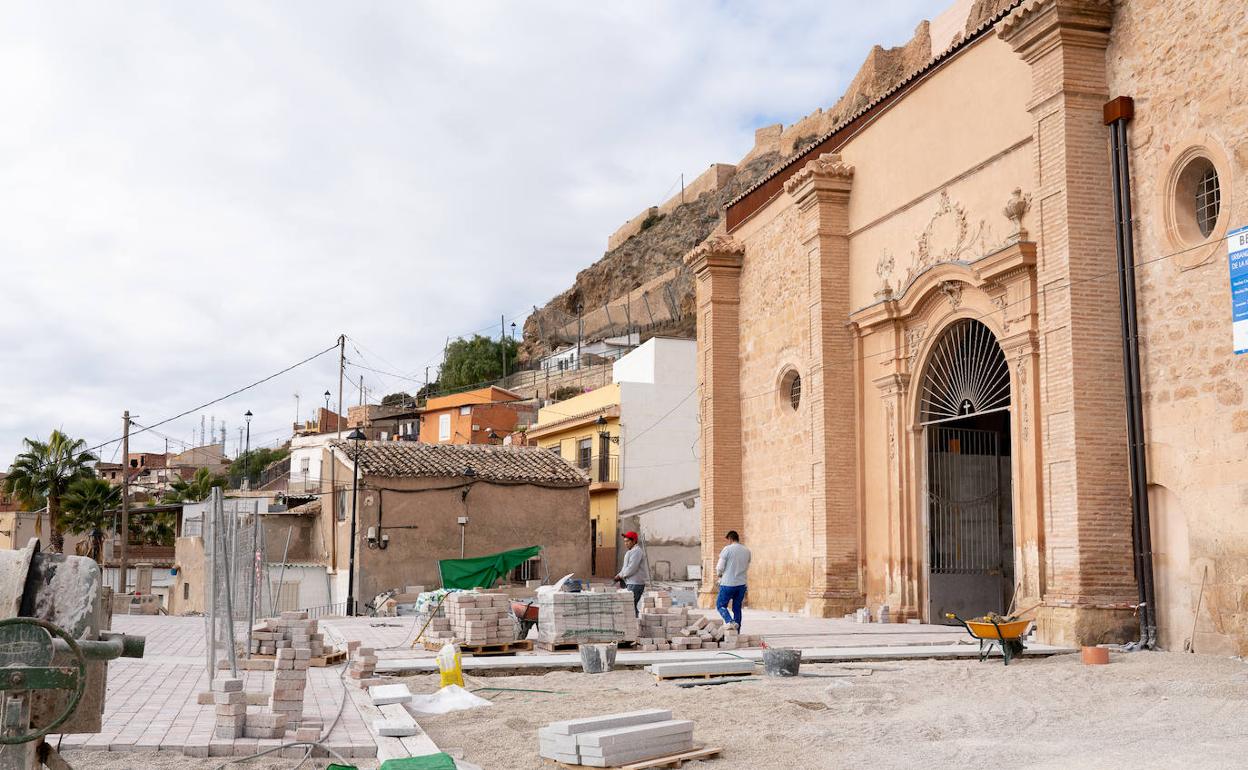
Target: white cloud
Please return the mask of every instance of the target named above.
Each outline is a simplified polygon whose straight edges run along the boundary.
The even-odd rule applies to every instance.
[[[9,4],[0,36],[0,258],[4,277],[0,327],[5,343],[0,388],[0,466],[18,449],[21,437],[61,427],[94,443],[116,437],[124,407],[154,421],[232,390],[330,345],[341,331],[363,342],[372,365],[418,374],[438,359],[444,339],[517,317],[567,287],[577,271],[601,256],[608,232],[669,190],[682,171],[689,179],[714,161],[733,162],[745,153],[759,124],[796,118],[833,103],[871,45],[904,43],[919,19],[942,10],[931,2],[573,2],[250,3]],[[335,361],[330,357],[207,411],[235,427],[248,407],[257,414],[253,437],[277,440],[294,417],[293,392],[304,392],[304,413],[337,383]],[[165,431],[188,439],[199,419],[184,419]],[[366,374],[373,390],[395,390],[402,381]],[[135,447],[159,450],[161,440],[144,436]]]

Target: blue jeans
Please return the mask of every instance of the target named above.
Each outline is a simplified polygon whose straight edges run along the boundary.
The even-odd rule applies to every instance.
[[[721,586],[717,596],[716,608],[723,619],[725,623],[736,623],[739,630],[742,624],[742,606],[747,590],[747,585],[733,586]],[[729,613],[729,606],[731,602],[732,614]]]
[[[645,584],[626,584],[626,586],[632,593],[634,597],[634,601],[633,606],[635,614],[635,617],[639,615],[639,603],[645,590]]]

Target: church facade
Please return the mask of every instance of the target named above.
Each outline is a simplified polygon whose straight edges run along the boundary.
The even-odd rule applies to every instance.
[[[1057,643],[1120,641],[1138,637],[1140,603],[1149,597],[1161,647],[1244,653],[1248,647],[1248,354],[1236,354],[1228,260],[1228,235],[1248,222],[1248,207],[1239,193],[1248,163],[1248,112],[1234,95],[1248,91],[1248,69],[1229,42],[1248,19],[1242,5],[1196,0],[1024,0],[996,4],[982,21],[959,32],[931,61],[727,206],[725,226],[685,257],[696,278],[702,415],[703,597],[711,599],[714,560],[726,531],[736,528],[752,551],[750,605],[830,617],[887,604],[891,619],[939,622],[950,612],[963,617],[1032,608],[1041,640]],[[1140,592],[1141,558],[1147,562],[1149,591]],[[1124,242],[1135,267],[1122,269]]]

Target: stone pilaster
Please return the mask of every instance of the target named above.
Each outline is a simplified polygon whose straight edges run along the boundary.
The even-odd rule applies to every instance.
[[[807,163],[784,186],[797,205],[800,243],[808,261],[809,288],[808,309],[810,344],[810,370],[802,373],[802,397],[808,404],[811,426],[811,512],[812,546],[811,582],[805,609],[812,616],[830,617],[843,615],[864,604],[860,578],[855,401],[854,339],[846,323],[850,313],[848,207],[854,171],[835,154],[825,154]]]
[[[742,442],[739,346],[739,286],[745,246],[730,237],[720,235],[709,238],[685,256],[685,263],[695,275],[697,310],[697,349],[699,378],[702,458],[701,465],[702,522],[701,545],[702,579],[699,601],[702,606],[714,606],[716,580],[715,569],[718,553],[727,530],[736,530],[746,539],[742,492]]]
[[[1135,601],[1123,390],[1110,167],[1101,109],[1108,95],[1105,54],[1113,15],[1111,0],[1027,0],[1000,24],[1000,36],[1032,67],[1033,93],[1029,107],[1035,124],[1036,199],[1042,240],[1037,266],[1040,358],[1039,381],[1044,412],[1037,426],[1042,435],[1043,479],[1047,500],[1045,541],[1049,574],[1038,626],[1042,639],[1057,643],[1092,643],[1124,640],[1135,628],[1130,608]]]

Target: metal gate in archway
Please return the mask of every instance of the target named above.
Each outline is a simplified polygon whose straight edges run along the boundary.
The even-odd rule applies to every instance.
[[[1010,395],[1009,371],[1005,356],[991,331],[979,321],[965,319],[947,328],[929,355],[921,386],[920,421],[926,428],[929,622],[945,622],[945,613],[951,612],[965,618],[1007,610],[1013,590],[1013,536],[1009,417]]]

